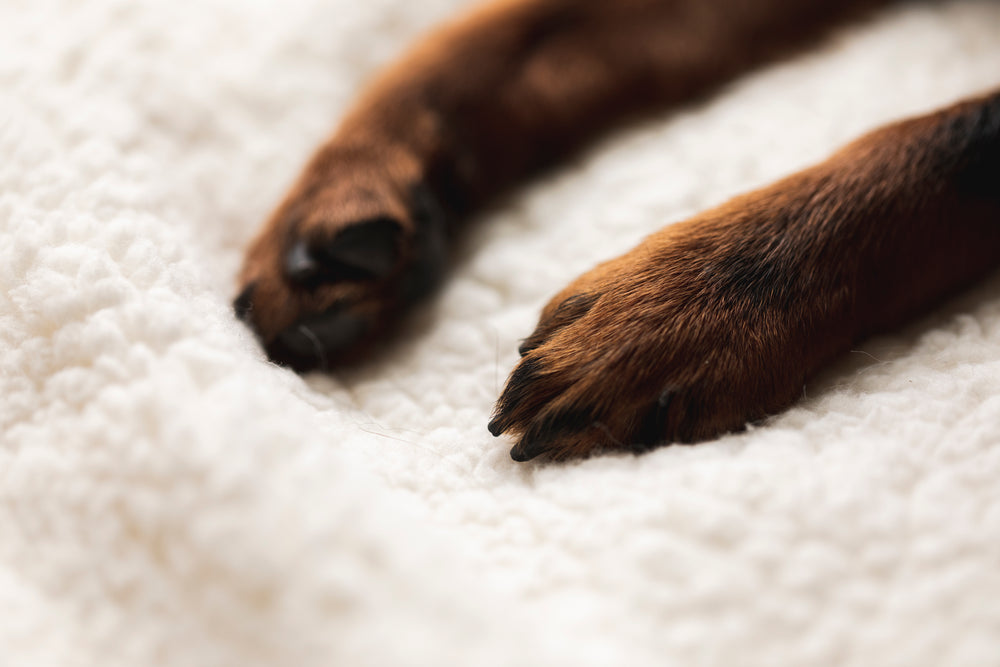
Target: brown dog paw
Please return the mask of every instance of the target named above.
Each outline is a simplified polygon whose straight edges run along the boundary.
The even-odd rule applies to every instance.
[[[522,357],[498,402],[489,430],[519,436],[511,457],[523,461],[543,454],[558,458],[588,454],[601,447],[639,451],[666,442],[695,442],[730,431],[787,407],[800,395],[805,380],[858,339],[895,327],[996,268],[1000,253],[999,202],[996,196],[996,165],[997,93],[878,129],[833,154],[827,161],[652,236],[626,255],[600,266],[574,282],[544,310],[537,330],[522,344]]]
[[[510,456],[520,462],[542,455],[557,459],[587,455],[599,449],[642,451],[667,442],[696,442],[731,431],[783,409],[800,396],[806,377],[851,341],[852,273],[849,262],[835,263],[823,236],[822,215],[812,218],[794,202],[759,199],[741,201],[652,235],[630,253],[599,266],[575,281],[544,309],[537,329],[521,345],[522,360],[512,373],[498,402],[489,428],[493,435],[510,434],[518,438]]]
[[[422,181],[417,164],[406,155],[383,149],[349,149],[327,146],[315,156],[292,191],[250,246],[240,278],[243,288],[233,304],[237,315],[254,329],[272,360],[300,372],[316,369],[328,369],[351,362],[368,351],[406,307],[433,288],[445,265],[446,241],[444,213]]]

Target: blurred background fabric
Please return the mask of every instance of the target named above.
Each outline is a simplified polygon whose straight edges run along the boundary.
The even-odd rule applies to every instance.
[[[997,665],[1000,639],[1000,280],[992,279],[895,335],[865,342],[807,387],[802,403],[756,428],[697,446],[663,448],[641,457],[615,455],[558,465],[518,465],[485,429],[493,402],[544,301],[577,274],[662,226],[808,165],[869,128],[1000,84],[1000,3],[963,1],[896,7],[846,29],[812,51],[743,78],[712,98],[616,135],[483,216],[463,239],[451,280],[427,308],[404,323],[401,342],[362,370],[303,379],[270,364],[230,310],[241,250],[367,78],[417,35],[461,6],[460,0],[153,1],[15,2],[0,3],[0,446],[0,666],[421,665]]]

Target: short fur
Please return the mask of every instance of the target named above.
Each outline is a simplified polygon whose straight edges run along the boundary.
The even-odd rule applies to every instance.
[[[496,406],[490,432],[517,436],[513,458],[581,456],[606,447],[638,451],[667,442],[704,440],[782,410],[796,400],[806,379],[858,339],[897,325],[997,266],[1000,249],[1000,92],[876,130],[809,169],[652,235],[633,251],[593,269],[565,288],[544,310]],[[447,246],[463,221],[521,181],[625,121],[699,96],[755,65],[815,40],[836,23],[882,3],[877,0],[618,0],[506,0],[485,5],[428,37],[372,85],[313,160],[249,249],[236,311],[256,329],[271,357],[298,370],[333,367],[357,358],[436,283],[447,260]]]

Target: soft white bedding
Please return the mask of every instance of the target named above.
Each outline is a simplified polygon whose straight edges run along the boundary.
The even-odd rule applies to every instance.
[[[1000,663],[1000,282],[996,278],[899,334],[866,343],[809,386],[807,400],[762,427],[705,444],[559,465],[516,465],[485,427],[494,398],[545,298],[596,261],[626,249],[655,228],[808,164],[870,126],[1000,84],[1000,3],[968,1],[894,9],[847,31],[820,50],[745,78],[712,100],[616,137],[494,212],[470,233],[452,279],[388,356],[352,375],[301,378],[269,364],[229,309],[241,248],[366,77],[418,32],[464,3],[458,0],[286,0],[20,2],[0,3],[0,444],[0,666],[409,665],[995,665]]]

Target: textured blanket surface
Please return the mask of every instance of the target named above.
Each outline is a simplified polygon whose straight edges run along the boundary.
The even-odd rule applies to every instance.
[[[303,379],[269,364],[229,308],[241,249],[366,78],[413,37],[463,4],[460,0],[168,1],[0,2],[0,464],[0,666],[507,665],[995,665],[1000,663],[1000,281],[994,278],[897,334],[866,342],[809,385],[802,403],[757,428],[695,447],[666,447],[644,456],[605,456],[563,465],[517,465],[485,428],[493,402],[545,298],[595,262],[625,250],[654,229],[809,164],[870,127],[1000,84],[1000,3],[968,1],[897,7],[839,33],[817,50],[738,81],[713,98],[615,136],[484,217],[466,236],[452,279],[427,308],[404,325],[403,341],[362,371]]]

